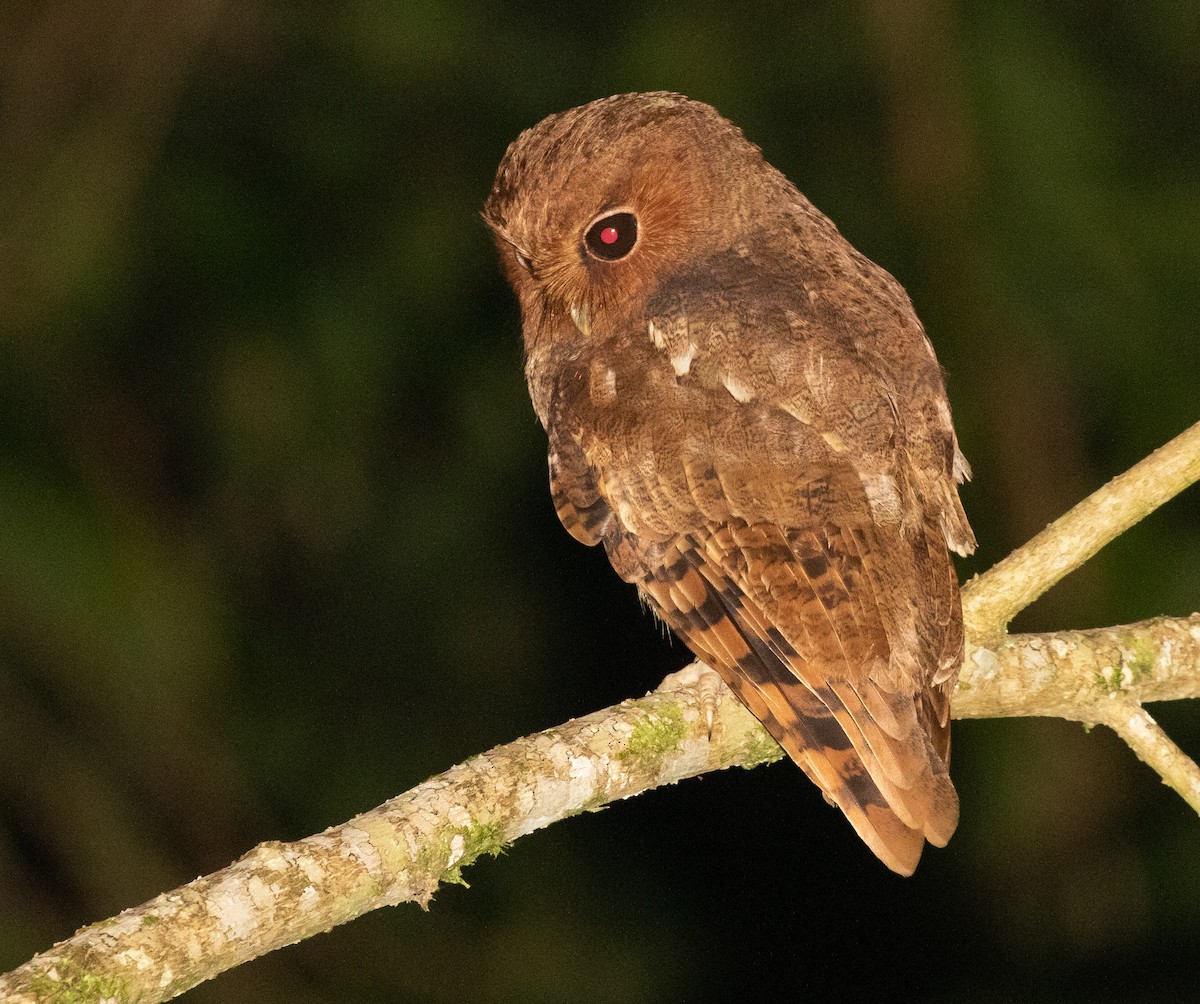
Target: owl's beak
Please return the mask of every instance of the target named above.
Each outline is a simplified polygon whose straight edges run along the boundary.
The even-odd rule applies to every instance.
[[[571,317],[576,326],[584,336],[590,336],[590,322],[587,305],[571,307],[570,312]]]

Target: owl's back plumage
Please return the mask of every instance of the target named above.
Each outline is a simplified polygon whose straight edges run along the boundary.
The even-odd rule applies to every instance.
[[[586,544],[603,544],[615,568],[704,662],[717,672],[888,866],[906,875],[914,870],[925,839],[943,846],[957,825],[959,803],[949,776],[949,694],[962,658],[961,607],[949,549],[965,554],[975,544],[955,487],[969,472],[955,440],[940,369],[906,295],[890,275],[863,257],[729,124],[710,108],[676,95],[622,95],[552,117],[519,137],[506,155],[486,211],[522,304],[531,394],[550,441],[551,488],[566,529]],[[580,239],[594,219],[618,211],[637,218],[638,240],[625,260],[599,260]]]

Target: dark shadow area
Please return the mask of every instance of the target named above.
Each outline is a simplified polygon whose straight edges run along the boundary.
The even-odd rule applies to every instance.
[[[981,571],[1089,492],[1197,419],[1200,342],[1200,17],[1189,3],[914,3],[552,5],[519,13],[483,3],[49,2],[0,12],[0,912],[0,969],[8,969],[82,926],[227,863],[261,840],[299,838],[369,807],[480,750],[645,691],[685,661],[603,560],[561,530],[547,494],[544,443],[523,386],[517,312],[478,214],[508,141],[548,113],[620,90],[675,89],[716,105],[862,249],[906,285],[937,349],[974,480],[963,496],[982,547],[960,572]],[[1110,734],[1052,720],[959,723],[953,767],[964,809],[959,834],[906,881],[887,872],[790,764],[707,777],[562,823],[473,868],[431,906],[386,910],[236,971],[190,994],[196,1002],[678,1001],[857,998],[996,1002],[1182,999],[1194,992],[1200,905],[1200,821]],[[1200,591],[1200,494],[1193,490],[1149,518],[1021,616],[1018,628],[1086,627],[1194,611]],[[1184,706],[1154,709],[1183,748],[1200,754],[1200,718]]]

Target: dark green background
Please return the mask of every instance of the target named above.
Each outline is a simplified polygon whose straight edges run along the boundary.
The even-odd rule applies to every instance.
[[[474,2],[287,4],[258,0],[54,1],[0,11],[0,969],[10,967],[79,927],[220,866],[263,839],[301,837],[367,808],[482,749],[644,691],[683,661],[598,554],[576,545],[558,525],[547,497],[544,446],[521,379],[518,317],[478,213],[507,142],[547,113],[624,89],[677,89],[716,105],[911,294],[944,364],[963,446],[977,473],[964,498],[982,546],[962,575],[985,568],[1091,490],[1200,417],[1200,11],[1194,2],[639,4],[556,3],[534,12]],[[196,1002],[645,1001],[847,997],[997,1001],[1180,998],[1198,986],[1200,821],[1108,732],[1050,720],[958,724],[954,767],[964,809],[957,837],[907,881],[887,874],[791,764],[703,778],[555,826],[478,865],[425,912],[392,908],[245,967],[192,994]],[[1197,608],[1200,496],[1193,490],[1126,535],[1021,618],[1024,628],[1096,626]],[[1200,722],[1191,704],[1155,709],[1183,746],[1200,752]]]

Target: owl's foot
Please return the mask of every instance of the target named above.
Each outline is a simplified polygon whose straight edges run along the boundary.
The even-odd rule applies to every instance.
[[[718,673],[697,660],[680,670],[665,677],[655,691],[662,692],[687,690],[693,692],[703,719],[707,726],[707,736],[711,740],[715,716],[724,684]]]

